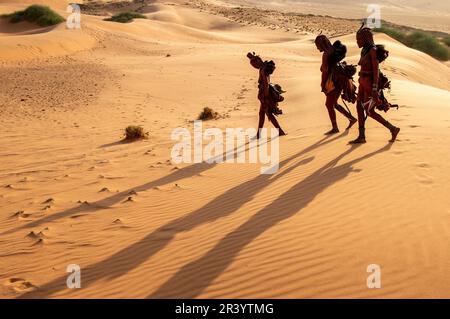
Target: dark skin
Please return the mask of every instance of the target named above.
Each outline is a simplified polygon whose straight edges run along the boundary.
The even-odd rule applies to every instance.
[[[316,43],[316,48],[317,48],[319,52],[323,53],[322,57],[321,72],[322,72],[321,83],[322,92],[326,91],[325,90],[325,85],[327,80],[329,76],[329,67],[328,65],[329,55],[321,46]]]
[[[362,84],[364,88],[364,98],[363,102],[366,102],[371,96],[376,105],[381,103],[378,93],[377,89],[373,89],[373,83],[378,84],[379,78],[379,63],[377,58],[376,49],[372,48],[368,54],[360,60],[361,72],[372,72],[372,76],[364,77],[360,77],[359,81],[360,85]],[[358,45],[361,49],[365,45],[358,39]]]
[[[366,55],[362,57],[359,63],[361,70],[361,74],[359,78],[358,100],[357,103],[358,120],[360,129],[364,129],[366,119],[363,104],[369,101],[371,98],[375,105],[379,105],[381,102],[378,91],[379,75],[379,63],[377,57],[377,52],[375,47],[373,47]],[[386,120],[373,108],[370,112],[369,116],[390,130],[392,135],[391,142],[394,142],[400,130],[392,125]],[[360,48],[367,46],[375,46],[371,43],[366,43],[363,38],[357,38],[357,43]],[[365,143],[365,137],[360,136],[357,140],[350,142],[354,144]]]
[[[266,73],[264,67],[261,67],[259,71],[259,78],[258,82],[260,86],[259,87],[259,93],[258,98],[261,102],[265,100],[266,99],[268,99],[269,95],[270,75]]]
[[[258,128],[257,138],[260,139],[260,131],[264,126],[266,114],[271,123],[273,124],[275,128],[279,129],[279,135],[283,136],[287,134],[283,131],[276,118],[273,114],[269,112],[271,108],[269,95],[270,89],[270,75],[268,74],[263,66],[259,71],[259,89],[258,98],[260,101],[259,119]]]
[[[336,110],[343,114],[350,122],[347,128],[348,130],[356,123],[356,119],[346,110],[338,104],[338,100],[343,90],[336,89],[332,91],[327,94],[326,93],[326,83],[329,77],[330,73],[329,59],[331,50],[326,50],[323,46],[316,42],[316,46],[319,52],[323,53],[322,58],[321,73],[322,71],[321,83],[322,93],[323,91],[326,95],[326,106],[328,111],[329,117],[333,127],[331,131],[327,132],[326,135],[334,134],[339,132],[336,116]]]

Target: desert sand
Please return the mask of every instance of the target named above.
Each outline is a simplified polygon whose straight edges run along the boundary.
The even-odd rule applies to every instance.
[[[330,126],[320,87],[320,56],[312,41],[322,28],[349,46],[348,62],[357,63],[360,50],[355,45],[354,21],[336,21],[341,31],[329,30],[329,23],[320,24],[316,17],[304,21],[295,29],[286,30],[276,14],[265,17],[273,22],[253,26],[244,10],[239,22],[217,12],[217,6],[230,9],[220,2],[158,1],[144,9],[149,19],[123,24],[103,21],[103,16],[83,15],[81,30],[67,30],[64,24],[48,29],[22,23],[11,27],[3,20],[0,25],[0,221],[0,298],[450,298],[450,202],[448,181],[450,177],[450,66],[409,48],[379,33],[375,41],[385,44],[392,55],[381,67],[392,80],[391,100],[401,106],[385,116],[403,129],[396,144],[388,143],[390,133],[370,119],[367,125],[368,143],[355,148],[347,143],[358,134],[356,128],[344,133],[345,120],[337,115],[343,133],[329,138],[322,135]],[[244,55],[251,50],[278,63],[273,79],[287,91],[280,120],[289,135],[280,139],[280,171],[273,175],[260,175],[260,164],[174,164],[171,160],[171,131],[178,126],[189,128],[203,107],[208,106],[221,113],[221,119],[204,123],[204,127],[254,127],[257,123],[257,74]],[[133,143],[121,143],[124,128],[130,124],[141,125],[149,132],[149,139]],[[66,267],[72,263],[81,266],[82,289],[68,289]],[[366,283],[370,263],[382,266],[382,289],[368,289]],[[0,1],[0,14],[26,7],[24,1]],[[52,7],[67,17],[62,4]],[[39,0],[52,6],[58,1]]]
[[[432,3],[422,0],[398,0],[394,1],[388,0],[367,1],[355,0],[280,0],[276,1],[268,0],[224,0],[225,2],[240,5],[249,5],[286,12],[298,12],[306,14],[325,15],[336,17],[352,19],[360,19],[368,16],[367,9],[368,4],[375,4],[379,5],[382,19],[393,23],[416,28],[437,31],[450,32],[450,2],[446,1],[441,1]]]

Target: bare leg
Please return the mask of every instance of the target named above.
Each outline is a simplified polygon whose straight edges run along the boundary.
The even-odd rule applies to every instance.
[[[261,129],[264,127],[265,119],[266,114],[264,105],[262,104],[261,104],[259,112],[259,121],[258,126],[257,139],[261,138],[260,137]]]
[[[358,122],[356,118],[350,113],[345,108],[338,104],[336,104],[335,109],[337,110],[342,114],[349,120],[349,124],[347,128],[345,129],[347,130],[351,129],[354,125],[355,124]]]
[[[326,135],[330,135],[334,134],[339,133],[336,116],[335,107],[337,105],[337,101],[339,96],[339,92],[338,90],[334,90],[327,95],[326,100],[326,105],[329,116],[332,126],[332,130],[326,133]]]
[[[396,127],[390,123],[385,119],[378,113],[374,110],[371,111],[370,117],[372,118],[390,130],[392,137],[390,141],[394,143],[400,131],[400,128]]]
[[[286,135],[286,134],[281,127],[276,118],[273,114],[272,115],[271,113],[267,115],[269,120],[274,126],[275,128],[279,129],[279,135],[282,136]]]
[[[358,100],[357,105],[358,120],[359,126],[359,134],[358,138],[350,142],[350,144],[361,144],[366,143],[365,134],[365,116],[363,107],[362,102]]]

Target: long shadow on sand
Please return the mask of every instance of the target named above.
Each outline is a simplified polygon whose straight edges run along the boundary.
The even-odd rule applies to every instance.
[[[235,230],[227,235],[213,248],[202,257],[184,266],[170,279],[147,298],[196,298],[230,265],[241,250],[270,228],[298,213],[316,198],[322,192],[335,183],[342,180],[354,171],[352,165],[389,150],[392,143],[378,150],[339,166],[336,164],[354,150],[354,146],[316,171],[312,174],[294,186],[269,205],[264,208]]]
[[[73,216],[82,213],[92,213],[97,211],[110,209],[114,205],[127,199],[132,191],[137,192],[142,192],[163,185],[174,183],[180,180],[197,176],[213,168],[218,164],[214,162],[210,164],[204,162],[196,164],[177,170],[170,174],[148,183],[131,188],[95,202],[89,203],[82,203],[75,207],[56,213],[47,216],[37,220],[28,223],[16,228],[0,234],[0,235],[4,235],[16,232],[21,230],[39,226],[44,224]],[[226,157],[229,153],[238,154],[245,152],[251,149],[248,142],[244,145],[229,151],[220,156]]]
[[[157,229],[139,241],[125,248],[102,261],[82,269],[84,289],[98,280],[106,280],[119,277],[124,275],[146,261],[169,244],[178,233],[188,231],[203,224],[212,222],[230,215],[255,197],[258,193],[296,168],[311,161],[313,156],[302,160],[276,175],[260,175],[227,191],[197,210],[192,212],[185,216],[176,219]],[[66,273],[64,275],[42,286],[37,290],[23,294],[18,298],[45,298],[59,291],[66,289]],[[301,151],[280,163],[280,169],[295,159],[336,140],[346,135],[346,133],[331,139],[327,137]],[[149,184],[154,185],[155,181]],[[144,189],[141,187],[136,189]]]

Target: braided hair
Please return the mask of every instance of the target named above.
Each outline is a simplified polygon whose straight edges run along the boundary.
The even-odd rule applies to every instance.
[[[361,26],[356,35],[357,40],[361,42],[363,45],[362,56],[363,56],[369,52],[371,48],[373,48],[375,44],[373,34],[371,29],[367,27],[364,27],[364,21]]]
[[[320,34],[320,35],[316,37],[315,42],[316,46],[317,46],[322,50],[326,52],[331,50],[332,49],[332,45],[329,39],[324,35]]]

